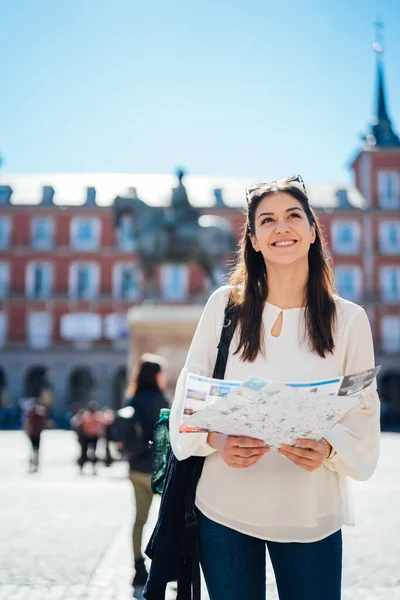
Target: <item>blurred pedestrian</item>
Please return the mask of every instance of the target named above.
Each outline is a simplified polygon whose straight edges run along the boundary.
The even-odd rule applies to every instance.
[[[143,528],[147,520],[153,496],[151,485],[152,450],[148,443],[152,440],[154,427],[159,418],[161,408],[168,408],[169,404],[164,394],[167,386],[167,379],[165,371],[165,363],[161,356],[151,354],[144,354],[140,359],[135,372],[128,385],[126,393],[126,405],[135,408],[135,418],[139,421],[144,439],[144,449],[140,453],[128,455],[129,467],[129,477],[133,486],[136,503],[136,513],[132,536],[135,567],[135,574],[132,585],[135,587],[145,585],[147,577],[147,573],[142,552],[142,542]]]
[[[70,419],[69,422],[72,429],[76,433],[78,442],[80,449],[80,457],[82,454],[82,444],[83,438],[81,426],[81,422],[82,416],[85,411],[84,407],[79,409],[75,405],[72,410],[73,415]],[[78,463],[79,465],[79,458]]]
[[[92,463],[93,473],[96,474],[96,467],[98,459],[96,452],[99,439],[104,434],[104,429],[105,419],[99,405],[95,400],[91,400],[88,404],[86,409],[84,409],[75,415],[71,420],[71,426],[77,431],[78,439],[81,449],[81,454],[78,460],[78,464],[80,468],[80,472],[83,473],[84,465],[88,462]]]
[[[105,455],[104,462],[107,467],[111,466],[113,460],[110,448],[112,437],[111,431],[112,429],[112,425],[115,419],[115,414],[113,410],[108,406],[103,407],[104,429],[103,431],[105,446]]]
[[[247,190],[247,217],[241,244],[241,251],[229,285],[218,289],[209,299],[197,329],[176,392],[170,419],[171,443],[175,456],[182,461],[191,457],[206,457],[194,498],[197,514],[200,561],[211,600],[266,600],[265,554],[268,549],[274,570],[280,600],[341,600],[342,525],[353,525],[353,510],[346,479],[366,480],[374,473],[379,453],[379,400],[374,383],[356,406],[351,410],[319,440],[298,439],[294,445],[283,445],[273,453],[263,440],[217,433],[179,433],[179,423],[183,408],[185,379],[188,371],[211,377],[217,354],[217,346],[227,304],[235,310],[236,331],[228,352],[225,375],[227,379],[243,381],[255,377],[280,382],[310,382],[347,375],[374,367],[373,342],[368,318],[363,308],[336,295],[331,268],[317,217],[310,206],[303,179],[298,177],[256,185]],[[186,558],[189,579],[195,566]],[[193,537],[197,523],[192,521]]]
[[[46,428],[48,419],[48,412],[46,407],[42,405],[38,398],[34,398],[28,403],[26,403],[23,418],[23,428],[29,438],[31,445],[31,452],[29,460],[29,472],[37,472],[39,468],[39,458],[40,444],[42,431]]]

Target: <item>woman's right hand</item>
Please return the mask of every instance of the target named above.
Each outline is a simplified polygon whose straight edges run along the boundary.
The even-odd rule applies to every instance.
[[[271,450],[270,446],[266,446],[264,442],[260,440],[248,437],[227,436],[220,433],[209,433],[207,439],[207,443],[211,446],[216,449],[226,464],[233,468],[247,468],[257,463],[265,454]]]

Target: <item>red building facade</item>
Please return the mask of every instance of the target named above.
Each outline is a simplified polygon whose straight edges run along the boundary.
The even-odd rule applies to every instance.
[[[64,192],[63,203],[58,204],[59,182],[57,176],[48,175],[36,196],[36,204],[29,203],[21,191],[23,177],[10,177],[10,184],[0,186],[0,395],[3,403],[15,403],[22,397],[35,395],[43,386],[49,385],[53,394],[57,419],[94,396],[103,404],[120,405],[126,378],[127,338],[125,314],[131,307],[145,300],[143,278],[135,252],[134,227],[128,216],[115,227],[111,206],[97,205],[96,194],[102,185],[80,189],[85,201],[79,205],[70,205]],[[331,250],[339,294],[365,306],[370,318],[374,336],[378,363],[384,365],[383,374],[392,390],[399,387],[400,322],[400,142],[393,130],[386,107],[382,64],[378,61],[377,107],[376,120],[352,164],[356,187],[322,186],[308,184],[311,202],[317,210]],[[198,266],[164,264],[157,271],[157,292],[160,302],[167,304],[204,303],[209,291],[208,283]],[[242,210],[245,184],[225,180],[221,187],[215,189],[215,182],[197,178],[194,187],[208,186],[212,200],[208,196],[201,212],[217,214],[230,221],[238,238],[243,224]],[[142,186],[145,202],[159,204],[153,196],[154,182],[163,176],[148,176],[148,191]],[[113,174],[114,196],[123,188],[123,178]],[[73,182],[77,175],[62,176],[63,181]],[[93,175],[88,175],[87,185],[93,185]],[[170,190],[164,186],[164,197]]]

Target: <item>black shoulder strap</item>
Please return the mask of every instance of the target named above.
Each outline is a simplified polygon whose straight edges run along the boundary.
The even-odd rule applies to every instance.
[[[157,524],[145,552],[153,560],[144,595],[148,600],[165,599],[166,582],[178,578],[178,597],[182,600],[200,600],[201,595],[197,516],[195,510],[195,499],[196,487],[201,474],[205,458],[195,456],[179,462],[171,451]],[[237,319],[237,310],[229,300],[225,309],[224,319],[213,376],[220,379],[224,379],[230,344],[235,330]],[[177,567],[179,572],[177,577]]]
[[[219,343],[217,347],[218,351],[213,374],[213,378],[220,379],[224,379],[230,344],[233,337],[237,322],[237,307],[231,303],[230,297],[225,308],[224,319]]]

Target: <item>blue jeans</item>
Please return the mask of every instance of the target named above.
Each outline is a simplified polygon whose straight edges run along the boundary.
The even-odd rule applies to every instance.
[[[266,575],[265,562],[267,545],[274,571],[280,600],[341,600],[342,536],[340,530],[324,539],[316,542],[302,543],[283,543],[260,540],[216,523],[197,510],[199,524],[200,560],[210,598],[210,600],[266,600]]]

